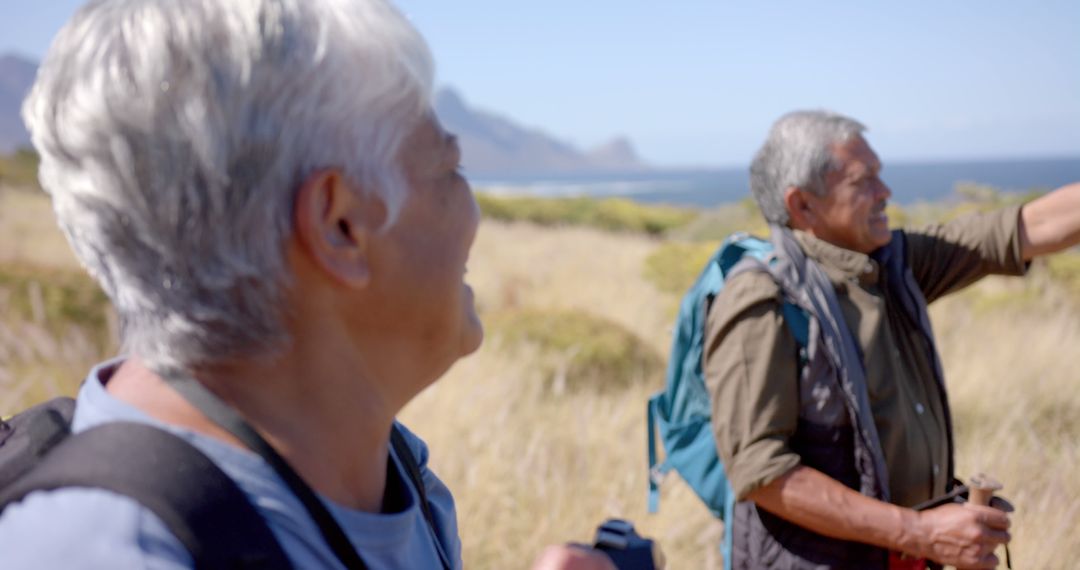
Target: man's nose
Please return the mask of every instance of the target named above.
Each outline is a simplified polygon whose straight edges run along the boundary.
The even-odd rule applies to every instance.
[[[889,187],[884,181],[881,181],[878,186],[878,200],[888,200],[892,195],[891,189]]]

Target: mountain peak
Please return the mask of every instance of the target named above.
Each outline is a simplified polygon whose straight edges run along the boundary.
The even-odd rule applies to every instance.
[[[37,65],[31,58],[12,52],[0,54],[0,66],[6,66],[11,64],[20,65],[36,69]]]
[[[449,86],[445,86],[437,90],[435,97],[435,104],[436,108],[465,108],[464,98],[459,94],[457,90]]]
[[[463,162],[468,171],[483,176],[573,174],[600,172],[638,171],[648,168],[637,155],[630,141],[623,136],[591,152],[583,152],[572,145],[540,130],[523,126],[497,114],[471,107],[456,90],[447,87],[439,90],[435,98],[435,110],[445,128],[456,134],[462,148]]]
[[[607,143],[590,150],[588,154],[591,161],[608,169],[617,171],[622,170],[641,170],[645,168],[630,139],[624,136],[619,136]]]

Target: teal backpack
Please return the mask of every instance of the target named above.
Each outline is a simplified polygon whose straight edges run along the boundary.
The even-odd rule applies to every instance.
[[[676,469],[715,516],[725,521],[724,539],[721,546],[725,569],[731,569],[730,556],[732,542],[731,521],[736,497],[728,481],[718,454],[711,424],[711,401],[704,382],[703,365],[703,350],[706,320],[709,307],[735,266],[745,258],[751,257],[768,264],[774,259],[772,242],[743,233],[737,233],[727,238],[709,261],[700,276],[683,298],[675,326],[665,388],[650,398],[647,410],[647,443],[649,466],[649,512],[656,512],[659,505],[659,484],[670,469]],[[786,302],[782,304],[784,316],[800,347],[808,346],[809,316],[793,304]],[[658,463],[656,441],[657,429],[665,451],[665,459]]]

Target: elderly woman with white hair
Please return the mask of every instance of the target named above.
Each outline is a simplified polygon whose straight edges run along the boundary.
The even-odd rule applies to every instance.
[[[106,291],[120,319],[124,356],[94,367],[79,392],[73,431],[119,421],[149,424],[181,436],[224,471],[245,493],[295,567],[459,568],[463,561],[452,495],[426,466],[427,448],[394,419],[399,410],[461,357],[479,348],[483,334],[464,275],[480,212],[459,167],[460,149],[431,113],[433,63],[424,40],[392,6],[377,0],[94,0],[80,10],[54,40],[23,111],[42,161],[40,176],[62,228],[82,263]],[[193,558],[159,518],[131,498],[98,488],[63,488],[36,492],[6,509],[0,519],[0,548],[6,569],[77,567],[189,568]],[[602,556],[565,547],[552,547],[539,567],[609,568]],[[349,544],[331,546],[311,509],[324,508]],[[297,499],[296,485],[307,486],[322,508]],[[414,458],[406,460],[390,441],[397,432]],[[416,489],[407,471],[410,461],[419,468],[423,489]]]

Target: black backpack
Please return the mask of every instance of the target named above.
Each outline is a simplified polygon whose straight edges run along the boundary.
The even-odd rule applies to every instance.
[[[73,435],[69,429],[76,404],[71,398],[56,398],[28,409],[7,420],[0,420],[0,511],[34,491],[77,486],[104,489],[130,497],[157,515],[189,552],[196,568],[254,568],[275,570],[293,567],[262,517],[234,481],[197,449],[177,435],[149,425],[131,422],[111,422]],[[430,527],[435,528],[418,465],[400,432],[394,428],[390,440],[420,496],[422,510]]]

